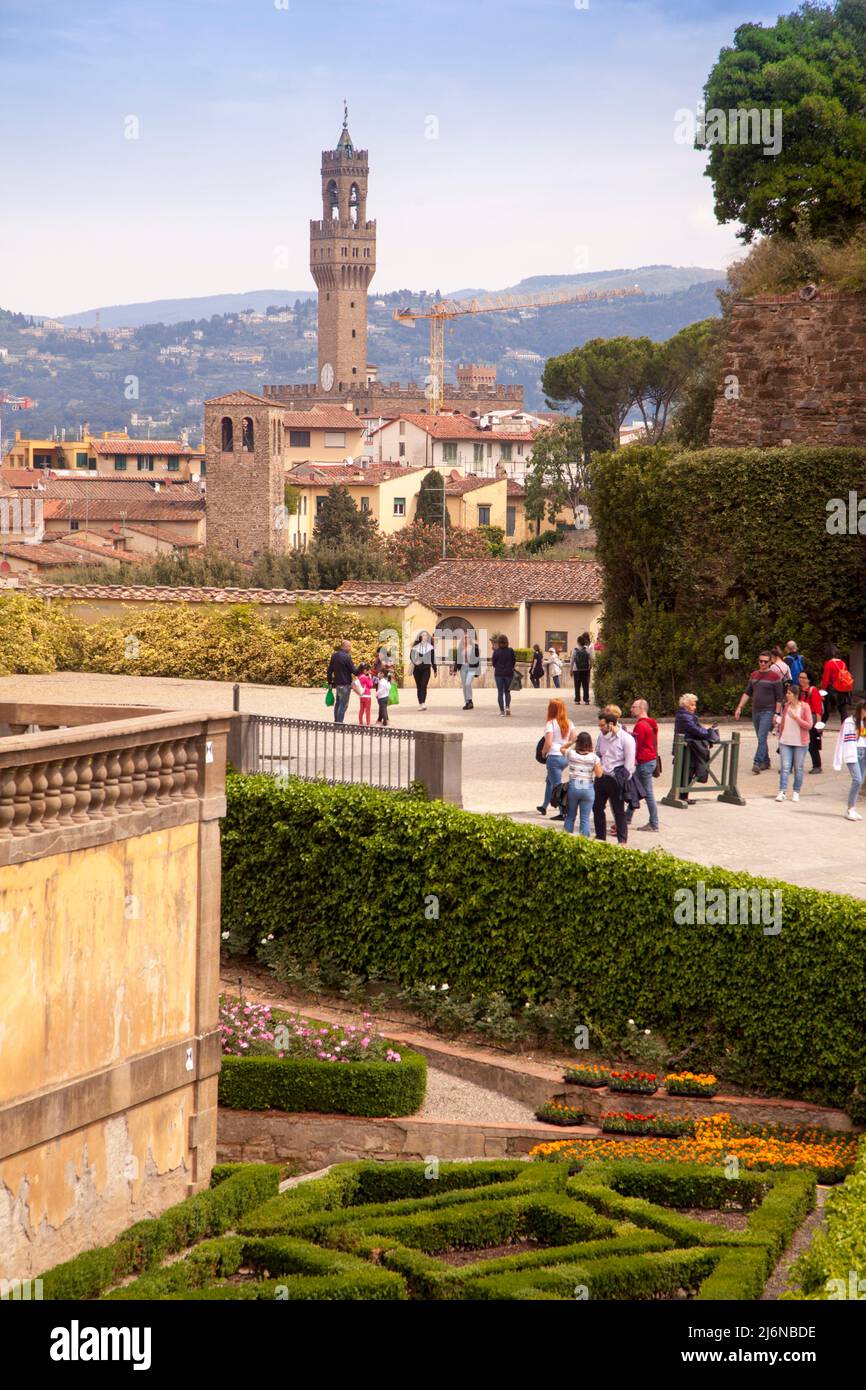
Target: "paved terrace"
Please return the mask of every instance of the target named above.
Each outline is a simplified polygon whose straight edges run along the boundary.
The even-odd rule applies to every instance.
[[[708,796],[684,811],[661,807],[661,834],[631,834],[630,847],[646,852],[660,847],[682,858],[866,898],[866,822],[850,823],[843,818],[849,781],[847,772],[833,773],[832,757],[837,731],[835,721],[824,737],[824,774],[805,777],[801,803],[775,803],[778,781],[776,772],[753,776],[750,769],[755,740],[750,720],[744,719],[739,726],[742,736],[740,788],[748,803],[745,807],[727,806]],[[544,773],[533,754],[542,729],[549,691],[528,689],[513,695],[511,720],[499,717],[494,690],[475,690],[475,710],[463,712],[461,690],[430,688],[428,713],[419,714],[413,688],[401,691],[401,704],[390,711],[394,726],[445,731],[463,730],[463,794],[466,810],[504,813],[519,822],[547,826],[552,834],[562,829],[534,814],[542,794]],[[45,676],[0,677],[0,700],[158,705],[170,709],[232,709],[232,686],[228,683],[68,673]],[[240,707],[248,712],[306,718],[328,718],[323,690],[243,685]],[[672,720],[660,727],[665,773],[656,783],[657,795],[663,795],[670,785]],[[581,706],[578,726],[595,731],[595,706]],[[358,700],[353,695],[348,718],[357,719]],[[634,824],[642,823],[646,814],[641,807]],[[859,803],[866,818],[866,800]]]

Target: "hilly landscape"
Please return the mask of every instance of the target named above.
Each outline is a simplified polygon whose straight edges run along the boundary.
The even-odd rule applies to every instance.
[[[62,318],[64,331],[39,330],[40,317],[0,311],[0,394],[35,398],[35,408],[15,413],[2,407],[4,446],[15,426],[34,436],[87,426],[94,432],[125,427],[140,435],[175,436],[186,428],[193,443],[201,439],[202,401],[231,388],[261,392],[264,383],[315,382],[317,303],[311,292],[274,289],[99,308],[100,332],[95,331],[95,308]],[[454,320],[446,337],[446,376],[452,380],[457,362],[495,363],[501,384],[522,383],[528,408],[543,407],[540,377],[545,359],[595,338],[634,334],[662,340],[691,323],[720,313],[716,291],[725,283],[721,271],[698,267],[646,266],[581,274],[534,276],[495,292],[476,287],[447,292],[449,299],[507,293],[526,298],[563,290],[603,290],[638,285],[644,293],[633,298],[466,316]],[[369,297],[368,360],[378,366],[380,381],[423,382],[427,370],[428,338],[426,323],[408,327],[393,321],[393,309],[429,304],[431,293],[406,289]]]

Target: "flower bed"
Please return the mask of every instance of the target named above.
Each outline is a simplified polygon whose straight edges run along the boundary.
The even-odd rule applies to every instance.
[[[659,1077],[655,1074],[638,1071],[611,1071],[608,1084],[610,1090],[624,1093],[654,1095],[658,1087]]]
[[[801,1131],[798,1138],[784,1136],[776,1126],[775,1133],[756,1134],[748,1132],[759,1127],[738,1125],[727,1113],[696,1121],[694,1136],[675,1139],[656,1137],[636,1137],[622,1140],[578,1138],[536,1145],[530,1152],[530,1158],[546,1161],[565,1161],[577,1168],[589,1161],[613,1159],[631,1159],[646,1164],[673,1162],[723,1167],[736,1160],[738,1167],[751,1170],[808,1168],[815,1170],[819,1183],[840,1182],[853,1167],[857,1150],[857,1136],[826,1133],[806,1139]]]
[[[566,1069],[563,1079],[566,1083],[580,1085],[593,1088],[600,1088],[608,1085],[610,1074],[610,1069],[599,1065],[586,1065]]]
[[[556,1101],[549,1101],[538,1107],[535,1112],[536,1118],[545,1123],[566,1126],[570,1125],[575,1126],[583,1125],[585,1116],[583,1112],[575,1108]]]
[[[717,1078],[711,1074],[694,1074],[687,1072],[666,1075],[664,1081],[665,1087],[668,1095],[676,1095],[712,1098],[717,1094],[719,1087]]]
[[[324,1024],[265,1006],[223,998],[220,1002],[220,1024],[223,1058],[219,1081],[219,1104],[235,1109],[309,1111],[367,1116],[394,1116],[412,1114],[422,1105],[426,1090],[426,1061],[421,1055],[404,1048],[398,1051],[374,1026],[366,1013],[360,1023],[341,1026]]]
[[[659,1137],[676,1138],[693,1135],[695,1123],[693,1119],[686,1117],[670,1117],[658,1116],[653,1113],[643,1114],[627,1112],[609,1112],[601,1118],[601,1127],[604,1133],[619,1133],[629,1135],[651,1135]]]

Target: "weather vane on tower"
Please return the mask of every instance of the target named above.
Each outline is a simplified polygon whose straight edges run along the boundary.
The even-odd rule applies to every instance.
[[[343,129],[346,130],[348,126],[348,110],[347,101],[344,97],[344,114]]]

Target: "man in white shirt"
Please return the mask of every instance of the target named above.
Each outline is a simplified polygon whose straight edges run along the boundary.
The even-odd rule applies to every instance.
[[[624,793],[624,787],[633,774],[636,766],[636,743],[632,735],[619,726],[618,716],[606,711],[599,715],[598,723],[600,732],[595,749],[602,763],[602,776],[596,781],[593,814],[596,839],[607,839],[606,808],[609,801],[616,828],[618,841],[622,846],[628,842],[628,831]]]

